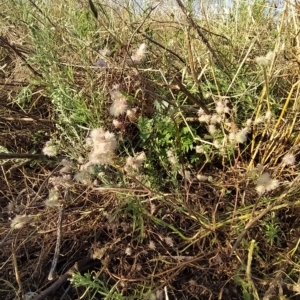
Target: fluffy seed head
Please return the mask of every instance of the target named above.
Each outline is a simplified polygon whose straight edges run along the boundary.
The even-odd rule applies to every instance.
[[[121,115],[126,112],[128,106],[127,105],[127,100],[123,94],[119,91],[118,86],[114,87],[110,91],[110,95],[113,102],[109,110],[111,116],[117,117],[120,115]]]
[[[286,165],[291,165],[295,164],[296,158],[295,160],[295,155],[291,153],[287,153],[282,159],[282,162]]]
[[[198,180],[201,181],[207,181],[208,179],[208,177],[204,175],[200,174],[198,174],[197,177]]]
[[[257,185],[259,186],[255,186],[257,187],[255,188],[258,194],[261,195],[265,193],[266,191],[265,187],[262,185]]]
[[[125,99],[117,99],[119,100],[115,100],[110,107],[109,112],[111,116],[117,117],[125,113],[127,109],[127,100]]]
[[[125,250],[125,254],[129,256],[133,255],[132,254],[132,250],[131,247],[127,247]]]
[[[167,156],[169,161],[172,165],[177,165],[178,163],[178,162],[177,158],[172,150],[168,150],[167,152]]]
[[[275,189],[279,186],[279,181],[276,179],[272,179],[266,187],[266,191],[271,191]]]
[[[208,132],[213,135],[216,131],[217,130],[215,125],[211,124],[209,125],[208,126]]]
[[[51,189],[49,192],[49,194],[48,198],[45,202],[45,205],[48,207],[54,207],[59,205],[59,197],[58,193],[56,189]]]
[[[271,51],[269,52],[268,52],[266,56],[260,56],[255,58],[256,63],[262,66],[267,66],[271,65],[272,62],[274,58],[275,54],[275,53]]]
[[[256,189],[259,194],[263,194],[264,192],[268,192],[273,190],[277,188],[279,185],[279,181],[276,179],[272,179],[269,173],[267,172],[263,172],[257,181],[257,184]]]
[[[223,103],[223,102],[220,101],[216,103],[216,110],[217,114],[221,115],[222,114],[225,112],[225,110],[224,112],[225,107]]]
[[[138,64],[139,64],[144,61],[146,55],[147,45],[144,43],[142,43],[137,50],[134,55],[131,56],[131,58],[133,62],[133,63]]]
[[[221,122],[222,120],[221,116],[217,114],[213,114],[211,117],[210,122],[212,124],[216,124]]]
[[[218,140],[214,140],[213,143],[214,147],[218,149],[220,149],[222,145],[221,144]]]
[[[122,123],[116,119],[114,119],[113,122],[114,127],[118,129],[122,127]]]
[[[66,159],[64,159],[61,161],[61,165],[64,166],[60,169],[59,173],[62,174],[67,174],[72,172],[73,164],[72,162]]]
[[[263,123],[264,123],[264,119],[266,119],[262,116],[259,116],[254,122],[255,126],[256,125]]]
[[[252,123],[252,119],[250,118],[248,119],[247,119],[246,123],[246,127],[249,127],[247,128],[251,127]]]
[[[173,247],[174,246],[173,241],[174,240],[170,237],[165,237],[165,239],[164,239],[167,245]]]
[[[200,123],[209,123],[210,121],[211,116],[206,114],[201,114],[203,115],[200,115],[198,120],[199,120]]]
[[[245,128],[237,132],[235,136],[235,141],[236,139],[237,143],[245,143],[247,139],[247,136],[248,128]]]
[[[19,229],[23,227],[26,224],[30,222],[31,218],[25,215],[16,215],[16,216],[11,222],[11,228],[15,229]]]
[[[137,108],[131,108],[133,109],[128,109],[126,112],[127,117],[132,121],[136,119],[137,115]]]
[[[200,108],[197,113],[199,117],[202,115],[206,114],[205,111],[201,108]]]
[[[204,146],[199,145],[195,147],[196,153],[197,153],[201,154],[199,153],[205,153],[205,151],[203,147]]]
[[[148,248],[151,250],[155,250],[156,248],[154,241],[150,240],[149,245],[148,243]]]
[[[271,111],[268,110],[266,113],[264,119],[265,117],[265,120],[269,121],[271,119],[272,115]]]
[[[138,170],[141,166],[145,160],[146,158],[146,156],[144,152],[143,152],[138,155],[134,157],[129,156],[128,158],[127,156],[125,167],[124,166],[125,171],[129,172],[133,172]]]
[[[90,136],[87,140],[87,144],[91,149],[89,156],[89,161],[84,167],[86,168],[91,165],[96,164],[111,164],[114,154],[115,149],[116,150],[118,144],[116,138],[114,134],[108,131],[104,131],[102,127],[91,131]]]
[[[46,143],[43,149],[42,148],[42,152],[46,155],[50,157],[53,157],[57,155],[57,148],[53,141],[51,140],[47,142]]]
[[[268,185],[271,179],[271,177],[269,173],[267,172],[263,172],[265,173],[262,173],[257,182],[258,185]]]
[[[87,184],[85,185],[91,184],[91,174],[87,171],[89,170],[84,169],[79,172],[75,174],[74,179],[76,181],[83,184]]]

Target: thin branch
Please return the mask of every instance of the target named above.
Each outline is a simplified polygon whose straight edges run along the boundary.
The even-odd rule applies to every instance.
[[[48,276],[48,280],[53,280],[55,276],[56,264],[57,266],[58,258],[60,253],[61,237],[62,220],[64,211],[64,207],[62,205],[59,210],[59,215],[57,223],[57,237],[55,251],[50,271]],[[68,188],[66,191],[66,195],[64,196],[68,197],[69,192]]]
[[[56,129],[55,128],[52,124],[48,124],[43,118],[43,121],[39,118],[30,114],[24,113],[26,112],[21,111],[9,106],[9,105],[4,104],[3,102],[7,102],[6,98],[5,97],[1,97],[0,100],[0,106],[1,106],[6,109],[17,113],[18,114],[28,118],[30,118],[43,125],[48,127],[52,129]],[[50,120],[47,122],[51,123],[54,122]]]
[[[50,286],[38,295],[31,300],[43,300],[48,296],[53,294],[71,277],[74,272],[81,272],[87,270],[100,262],[94,261],[91,257],[86,257],[73,265],[73,267],[71,268],[56,281]]]
[[[195,22],[191,16],[187,11],[181,0],[176,0],[176,1],[178,5],[185,15],[189,23],[197,32],[201,39],[208,49],[212,55],[216,62],[216,65],[221,68],[223,67],[223,62],[222,64],[215,50],[213,49],[205,35],[202,32],[203,29],[198,26]],[[205,31],[207,31],[206,29]]]
[[[15,46],[10,44],[7,38],[0,36],[0,46],[2,46],[4,48],[12,50],[17,56],[21,58],[21,59],[25,64],[32,72],[32,73],[41,78],[43,77],[40,73],[35,70],[27,61],[25,57],[21,51]]]
[[[185,60],[182,58],[177,54],[173,51],[159,43],[140,31],[138,31],[142,36],[154,44],[170,53],[171,54],[176,57],[184,64],[186,64]]]
[[[198,99],[188,91],[185,87],[181,82],[181,80],[176,77],[174,77],[175,84],[176,83],[179,87],[181,92],[183,92],[194,104],[198,105],[204,110],[206,114],[210,114],[210,112],[208,108],[207,108],[205,103],[204,103],[199,99]]]
[[[0,160],[3,159],[41,159],[46,157],[45,155],[41,154],[37,154],[19,153],[4,153],[0,152]]]
[[[19,272],[17,262],[15,247],[15,243],[13,241],[12,243],[12,257],[13,263],[15,274],[16,280],[18,284],[19,288],[18,293],[21,293],[22,297],[22,299],[25,299],[25,296],[21,281],[19,274]]]

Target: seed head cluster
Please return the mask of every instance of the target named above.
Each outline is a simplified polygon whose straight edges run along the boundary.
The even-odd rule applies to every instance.
[[[291,165],[295,164],[296,160],[295,155],[291,153],[287,153],[282,159],[282,162],[286,165]]]
[[[46,155],[50,157],[53,157],[57,155],[58,150],[57,149],[57,145],[56,147],[55,143],[51,140],[47,142],[46,143],[43,149],[42,148],[42,152]]]
[[[127,157],[125,167],[124,166],[125,171],[129,173],[133,173],[137,171],[141,166],[145,160],[146,158],[146,156],[144,152],[143,152],[138,155],[134,156],[135,157],[129,156]]]
[[[275,53],[271,51],[269,51],[266,56],[260,56],[255,58],[256,63],[261,66],[270,66],[275,56]]]
[[[90,136],[87,139],[86,143],[91,149],[89,156],[89,162],[85,165],[85,169],[86,168],[91,165],[99,164],[100,165],[111,164],[113,160],[114,153],[118,145],[116,138],[114,134],[108,131],[105,131],[101,128],[91,130]]]
[[[147,46],[145,43],[142,43],[139,47],[134,54],[134,55],[131,56],[131,59],[134,64],[139,64],[143,62],[145,58],[146,54]]]
[[[252,119],[247,120],[245,128],[238,129],[236,124],[228,120],[226,117],[232,113],[232,109],[228,107],[229,102],[226,98],[226,100],[221,100],[216,102],[215,107],[215,114],[207,114],[201,107],[198,111],[199,122],[207,124],[207,129],[210,134],[214,137],[215,134],[218,133],[218,124],[222,126],[227,125],[227,128],[229,131],[228,135],[224,137],[224,141],[221,143],[217,139],[213,141],[214,146],[218,149],[222,150],[222,145],[225,145],[228,137],[229,142],[235,144],[240,144],[245,143],[247,139],[247,134],[251,131]],[[197,147],[196,149],[197,154],[202,152]]]
[[[127,111],[128,106],[126,97],[119,91],[118,86],[116,89],[113,89],[110,91],[110,95],[113,102],[109,110],[111,116],[116,117],[117,117],[123,114]]]
[[[59,205],[59,196],[58,191],[54,188],[49,191],[49,195],[47,200],[45,200],[45,205],[48,207],[55,207]]]
[[[279,181],[276,179],[272,179],[269,173],[267,172],[265,172],[261,174],[257,181],[257,183],[256,190],[259,195],[261,195],[265,193],[271,191],[275,189],[279,186]]]
[[[16,215],[16,216],[11,222],[11,228],[15,229],[19,229],[23,227],[25,225],[31,221],[31,218],[28,216],[24,214],[25,215]]]

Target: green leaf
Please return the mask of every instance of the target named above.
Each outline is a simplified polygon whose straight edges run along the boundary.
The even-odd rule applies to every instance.
[[[92,1],[93,0],[90,0],[88,1],[91,9],[95,18],[98,19],[98,12]]]
[[[150,120],[146,118],[142,117],[140,117],[138,122],[138,126],[140,131],[140,137],[142,141],[142,142],[146,142],[149,138],[150,137],[153,130],[153,119]]]

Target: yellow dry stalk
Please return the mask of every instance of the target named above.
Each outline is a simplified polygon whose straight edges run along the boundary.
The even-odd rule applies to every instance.
[[[287,118],[287,121],[284,120],[283,116],[288,113],[287,110],[289,104],[295,88],[299,85],[300,81],[297,81],[292,87],[286,100],[280,115],[278,118],[276,123],[272,131],[272,136],[271,134],[270,140],[271,144],[278,136],[280,131],[281,132],[281,136],[282,138],[277,139],[277,142],[270,147],[266,147],[266,150],[262,160],[262,164],[263,163],[268,160],[271,156],[276,157],[279,155],[274,155],[275,150],[278,154],[278,150],[284,150],[279,146],[282,145],[283,147],[282,140],[283,139],[288,140],[291,136],[294,131],[294,130],[296,123],[298,113],[296,112],[294,117],[290,118],[291,117]],[[284,129],[279,129],[280,124]],[[283,121],[284,122],[286,123],[282,125]],[[293,121],[288,121],[291,120]]]
[[[282,141],[290,139],[297,125],[298,116],[297,107],[300,105],[296,99],[294,102],[291,111],[295,115],[284,120],[283,116],[288,114],[287,109],[291,101],[292,96],[296,87],[299,88],[300,79],[292,86],[288,96],[285,102],[280,115],[277,120],[274,127],[273,127],[271,136],[270,136],[268,145],[266,145],[263,156],[261,160],[262,165],[263,164],[270,159],[269,158],[273,156],[275,160],[271,163],[276,163],[278,159],[278,155],[274,155],[274,152],[281,153],[284,151]],[[253,168],[253,163],[256,156],[258,152],[261,148],[263,139],[264,138],[268,128],[265,127],[258,142],[255,142],[255,138],[252,139],[251,150],[251,160],[248,166],[249,169]],[[264,97],[267,90],[266,85],[263,90],[260,98],[258,107],[256,112],[255,121],[259,115],[261,110]],[[300,138],[300,134],[298,134],[296,138],[292,141],[293,145],[296,145]],[[254,132],[253,135],[258,134],[258,132]],[[297,99],[298,91],[295,97]],[[282,136],[279,138],[277,137]]]
[[[251,143],[251,147],[250,151],[251,155],[251,160],[248,165],[248,170],[252,169],[254,160],[262,143],[263,138],[267,130],[266,126],[259,141],[256,144],[255,138],[259,133],[254,130],[253,133],[253,137]],[[262,90],[258,105],[255,115],[254,123],[255,123],[259,116],[262,108],[263,99],[264,99],[267,89],[265,84]]]
[[[264,70],[264,76],[265,82],[259,101],[255,116],[255,121],[256,121],[260,114],[262,108],[263,100],[266,95],[267,99],[267,102],[268,110],[270,110],[269,94],[268,83],[268,77],[270,78],[271,75],[273,70],[275,60],[275,56],[274,56],[269,69],[268,76],[265,69]],[[248,165],[248,169],[252,169],[254,160],[262,143],[262,142],[267,130],[267,128],[265,128],[259,141],[257,143],[255,140],[255,134],[259,134],[254,131],[253,133],[254,137],[252,140],[251,145],[251,160],[249,164]],[[284,7],[282,11],[281,19],[279,28],[278,33],[278,38],[274,51],[276,53],[279,51],[281,35],[285,21],[287,4],[285,3],[284,2]],[[280,122],[281,116],[277,122],[277,126],[278,126]],[[276,126],[273,132],[274,135],[276,131]],[[284,107],[285,110],[288,103],[286,103]]]
[[[289,104],[295,88],[296,87],[299,85],[300,81],[299,79],[292,87],[286,100],[280,115],[275,126],[273,130],[273,135],[272,133],[271,140],[276,133],[278,127],[282,121],[283,120],[283,116],[286,112],[287,108]]]

